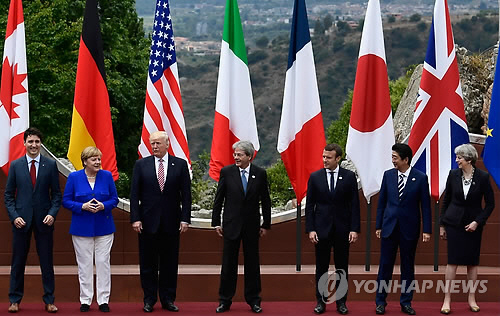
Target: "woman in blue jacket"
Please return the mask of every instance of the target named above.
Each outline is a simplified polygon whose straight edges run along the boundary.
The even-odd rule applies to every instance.
[[[80,288],[80,311],[85,312],[89,311],[93,296],[93,265],[95,256],[96,275],[97,301],[100,311],[109,312],[109,299],[111,287],[110,253],[113,242],[115,229],[112,213],[118,202],[118,197],[112,174],[108,171],[101,169],[101,151],[95,147],[86,147],[81,154],[81,158],[84,169],[70,173],[68,177],[63,197],[63,206],[72,211],[72,217],[70,231],[76,255]]]

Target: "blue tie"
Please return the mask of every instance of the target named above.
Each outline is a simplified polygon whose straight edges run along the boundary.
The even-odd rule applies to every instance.
[[[330,192],[333,192],[335,188],[334,183],[334,173],[335,173],[334,171],[330,171]]]
[[[248,183],[245,175],[246,171],[247,170],[242,170],[241,173],[241,177],[243,188],[246,195],[247,188],[247,185]]]

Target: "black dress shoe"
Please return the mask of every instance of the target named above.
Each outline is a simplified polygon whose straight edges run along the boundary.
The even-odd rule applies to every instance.
[[[230,305],[229,304],[225,304],[221,303],[220,304],[216,309],[216,313],[222,313],[228,311],[230,309]]]
[[[110,309],[108,304],[106,303],[102,303],[104,304],[99,305],[99,310],[102,312],[110,312]]]
[[[337,305],[337,309],[338,313],[342,314],[340,315],[344,315],[348,314],[348,309],[345,303],[338,303]]]
[[[169,301],[164,305],[162,305],[162,308],[172,312],[178,312],[179,310],[179,309],[176,305],[175,306],[173,302]]]
[[[255,304],[251,306],[251,308],[252,312],[256,313],[260,313],[262,312],[262,308],[257,304]]]
[[[143,309],[143,311],[149,313],[153,312],[153,305],[149,304],[150,303],[145,303]]]
[[[90,305],[86,304],[81,304],[80,308],[80,312],[88,312],[90,309]]]
[[[409,315],[416,315],[416,313],[414,309],[409,305],[404,305],[406,306],[401,306],[401,311]]]
[[[325,312],[326,311],[326,307],[325,303],[321,302],[318,302],[315,308],[314,309],[314,313],[319,314],[321,314]]]
[[[385,306],[383,305],[377,305],[375,310],[377,315],[384,315],[385,313]]]

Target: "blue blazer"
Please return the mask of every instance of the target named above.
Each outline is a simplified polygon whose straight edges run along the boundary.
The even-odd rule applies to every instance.
[[[415,168],[411,168],[401,199],[399,199],[398,184],[398,172],[396,168],[385,171],[383,178],[378,201],[376,224],[376,229],[382,229],[381,236],[385,238],[389,237],[398,223],[403,237],[407,240],[417,240],[419,237],[421,218],[423,223],[423,233],[432,233],[432,224],[428,176]]]
[[[4,195],[5,204],[11,223],[18,217],[22,217],[26,224],[20,231],[28,231],[32,225],[36,225],[37,229],[42,232],[54,230],[54,225],[49,226],[42,223],[46,215],[51,215],[55,219],[61,204],[61,193],[59,185],[59,175],[56,162],[41,155],[36,183],[34,189],[32,184],[27,162],[26,155],[12,162],[10,167]],[[13,224],[13,230],[17,229]]]
[[[90,237],[107,235],[115,232],[115,227],[112,214],[112,209],[116,207],[118,203],[118,197],[112,174],[108,171],[100,169],[96,175],[94,189],[92,189],[88,181],[84,169],[70,173],[68,177],[63,197],[63,206],[73,212],[69,234],[85,237]],[[94,198],[104,204],[104,210],[94,213],[82,210],[82,205]]]

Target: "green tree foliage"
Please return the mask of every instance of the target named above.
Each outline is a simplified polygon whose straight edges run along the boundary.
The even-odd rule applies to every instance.
[[[412,15],[411,15],[409,19],[410,22],[419,22],[421,19],[421,15],[417,13],[416,13]]]
[[[216,187],[216,183],[208,178],[210,154],[206,151],[198,156],[198,160],[192,162],[192,181],[191,185],[192,197],[193,203],[197,204],[201,207],[205,209],[212,209],[215,195]]]
[[[323,36],[325,32],[325,28],[323,24],[319,18],[315,21],[314,32],[314,36],[319,36],[317,37]]]
[[[268,182],[270,187],[270,194],[273,207],[282,206],[295,197],[295,194],[293,190],[284,165],[280,158],[274,165],[267,169]]]
[[[396,22],[396,20],[395,16],[391,15],[387,15],[387,21],[388,23],[392,23]]]
[[[264,49],[266,48],[269,42],[269,40],[267,36],[263,36],[259,38],[255,41],[256,44],[259,48]]]
[[[36,0],[23,2],[26,36],[30,110],[30,124],[39,127],[46,136],[45,143],[50,150],[60,158],[66,155],[69,140],[79,46],[85,5],[85,0]],[[137,17],[134,0],[109,1],[101,0],[99,5],[107,81],[110,101],[119,171],[130,173],[137,156],[137,146],[140,139],[145,93],[149,42],[144,36],[142,20]],[[0,0],[0,37],[4,39],[9,5],[9,0]],[[120,194],[128,195],[127,183]],[[0,50],[3,51],[4,40],[0,44]]]
[[[328,30],[333,24],[333,17],[329,14],[328,14],[324,17],[323,21],[323,25],[326,30]]]

